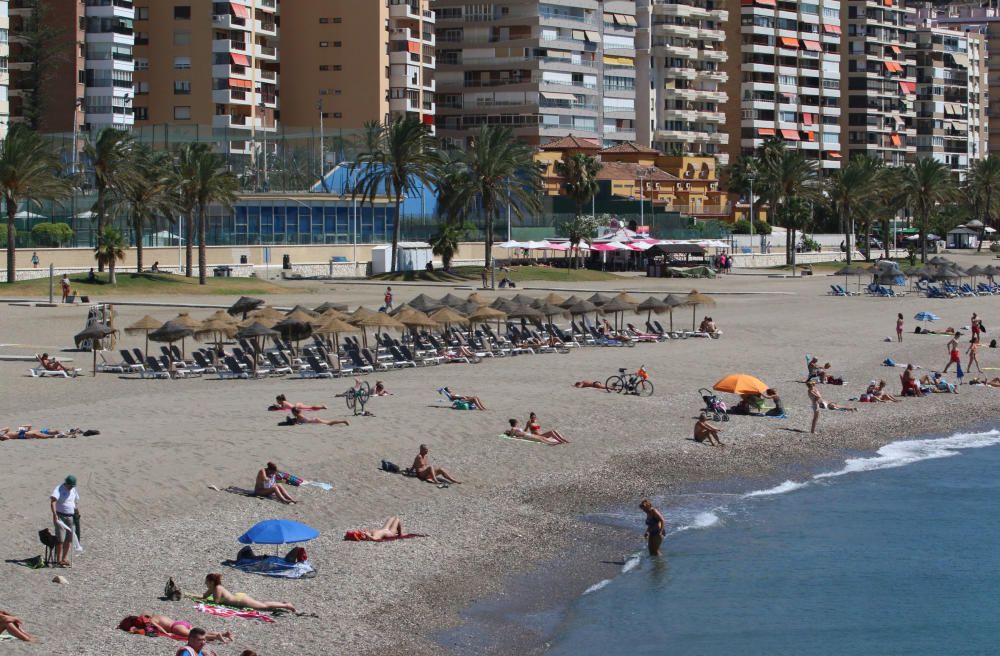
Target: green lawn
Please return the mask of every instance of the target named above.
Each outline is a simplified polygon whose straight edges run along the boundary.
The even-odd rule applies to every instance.
[[[223,295],[232,296],[288,293],[294,291],[280,285],[254,278],[208,278],[204,286],[198,284],[198,279],[173,274],[133,273],[117,274],[117,286],[106,283],[107,273],[98,274],[99,283],[86,283],[87,274],[71,275],[72,287],[78,294],[103,298],[110,296],[125,296],[173,294],[180,295]],[[47,296],[49,291],[49,278],[8,283],[0,283],[0,295]],[[60,282],[58,277],[54,282],[53,289],[55,298],[61,298]]]

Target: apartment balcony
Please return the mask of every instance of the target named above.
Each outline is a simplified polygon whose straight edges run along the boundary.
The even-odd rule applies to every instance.
[[[690,39],[694,40],[699,38],[699,28],[692,26],[666,23],[655,25],[653,31],[655,35],[659,36],[663,35],[669,37],[676,37]]]
[[[273,70],[258,69],[256,73],[257,80],[265,81],[270,83],[277,84],[279,75]]]
[[[212,27],[217,29],[228,30],[251,31],[248,18],[239,17],[233,14],[214,14],[212,17]]]
[[[663,79],[678,79],[693,80],[697,78],[699,74],[697,70],[693,68],[676,68],[664,67],[659,72],[659,76]]]
[[[249,48],[253,45],[246,41],[239,41],[227,39],[217,39],[212,41],[212,52],[221,54],[232,53],[236,53],[249,56],[251,52]]]
[[[727,51],[722,49],[703,49],[699,51],[697,59],[712,62],[724,62],[728,61],[729,56]]]
[[[682,4],[656,4],[652,6],[652,13],[654,17],[662,16],[677,17],[693,19],[709,19],[713,13],[717,13],[702,7]],[[656,24],[653,25],[655,30]],[[725,14],[729,13],[722,11]]]
[[[390,111],[401,113],[414,112],[421,113],[421,104],[419,98],[414,95],[399,97],[390,97],[389,102]]]
[[[277,37],[278,33],[277,23],[272,20],[261,21],[257,20],[255,24],[256,31],[259,35],[264,36]]]
[[[654,56],[680,58],[692,60],[697,60],[699,51],[693,47],[672,45],[661,42],[659,43],[654,42],[653,47]]]
[[[134,33],[131,29],[123,28],[105,32],[86,32],[86,39],[88,43],[105,43],[119,45],[134,45],[135,39]]]
[[[664,109],[659,112],[663,122],[674,120],[679,120],[689,122],[695,122],[699,119],[700,111],[693,109]]]
[[[217,64],[212,66],[212,76],[215,78],[229,79],[227,78],[236,78],[249,80],[252,72],[251,68],[247,66],[242,66],[222,64]]]
[[[406,0],[390,0],[389,15],[391,19],[405,19],[419,21],[422,19],[422,13],[418,2],[410,2]]]
[[[277,61],[278,56],[278,52],[276,48],[271,46],[267,46],[259,44],[255,44],[254,48],[255,56],[259,59],[272,62]]]
[[[725,34],[724,30],[720,30],[703,28],[698,28],[697,33],[697,38],[706,41],[722,42],[725,41]]]
[[[107,0],[104,2],[96,2],[91,0],[86,3],[85,16],[89,18],[122,18],[134,20],[135,16],[135,10],[132,2],[128,0]]]

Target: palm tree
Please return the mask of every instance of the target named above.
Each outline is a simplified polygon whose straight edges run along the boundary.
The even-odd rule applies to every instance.
[[[958,188],[947,166],[931,158],[919,158],[913,163],[902,168],[897,184],[901,196],[913,211],[919,233],[921,248],[921,262],[925,263],[927,259],[926,237],[933,210],[939,205],[954,199],[957,195]]]
[[[109,127],[101,130],[94,141],[88,141],[84,146],[84,154],[89,160],[94,172],[97,197],[92,209],[97,221],[96,230],[98,237],[103,233],[109,214],[109,206],[112,194],[118,191],[123,180],[122,175],[128,165],[130,153],[135,143],[129,132]],[[103,271],[103,264],[99,262],[99,271]]]
[[[970,168],[966,185],[967,198],[971,200],[977,217],[981,211],[983,227],[980,231],[977,253],[981,251],[986,226],[995,229],[994,213],[1000,194],[996,194],[995,190],[1000,187],[1000,157],[990,155],[986,159],[974,161]]]
[[[818,175],[817,161],[808,159],[801,151],[788,149],[779,142],[768,142],[763,146],[759,157],[760,195],[767,200],[769,211],[777,215],[781,214],[782,206],[794,197],[806,201],[817,202],[822,200],[822,188]],[[794,270],[796,233],[800,226],[784,226],[788,229],[786,237],[786,263],[792,265]],[[785,213],[786,217],[797,216],[797,213]]]
[[[108,281],[112,284],[117,284],[115,269],[117,262],[124,261],[127,247],[125,240],[121,232],[112,226],[106,226],[103,232],[98,235],[95,253],[99,266],[104,265],[108,266]]]
[[[877,201],[881,189],[879,172],[882,167],[882,161],[870,155],[856,155],[844,166],[830,177],[828,187],[828,200],[838,215],[845,238],[846,261],[849,265],[852,260],[852,235],[857,211],[863,211]],[[866,245],[868,240],[866,235]]]
[[[353,194],[372,201],[381,191],[393,199],[395,213],[392,241],[392,273],[397,272],[399,263],[398,246],[402,223],[401,208],[403,196],[409,193],[420,193],[421,184],[428,186],[433,185],[436,144],[426,125],[412,116],[398,117],[380,125],[377,130],[370,124],[366,126],[366,138],[365,149],[348,168],[353,179]]]
[[[732,193],[749,198],[752,187],[751,180],[756,180],[758,173],[759,161],[754,155],[741,155],[724,169],[727,189]],[[749,222],[754,223],[756,218],[749,215]]]
[[[207,210],[210,205],[217,204],[228,210],[236,200],[239,183],[237,178],[228,170],[222,157],[208,149],[198,152],[194,164],[194,176],[189,182],[188,192],[193,194],[198,215],[197,227],[198,237],[198,252],[199,284],[206,285],[207,254],[206,249]]]
[[[70,182],[59,175],[61,167],[59,157],[52,145],[26,126],[14,123],[0,146],[0,189],[6,205],[7,215],[7,283],[13,283],[16,278],[16,215],[22,200],[29,199],[36,202],[43,199],[56,200],[68,196],[71,192]]]
[[[444,223],[439,226],[438,230],[429,240],[433,254],[441,256],[443,263],[443,267],[446,272],[450,270],[451,262],[458,250],[460,243],[465,236],[466,230],[465,225],[451,223]]]
[[[177,152],[174,167],[174,185],[178,192],[178,209],[184,218],[184,225],[186,277],[193,277],[193,244],[195,240],[195,225],[194,218],[198,203],[198,179],[199,163],[203,157],[211,152],[211,146],[205,143],[195,142],[183,145]]]
[[[599,187],[596,177],[602,167],[598,160],[582,153],[576,153],[564,160],[557,161],[554,168],[557,175],[563,179],[563,184],[566,194],[576,203],[576,216],[580,217],[583,212],[583,208],[599,192]]]
[[[591,216],[583,216],[577,215],[574,219],[564,222],[561,227],[562,231],[566,234],[571,248],[575,253],[573,257],[573,267],[578,269],[580,256],[579,249],[579,244],[583,241],[590,242],[598,228],[603,223],[595,217]]]
[[[143,271],[143,249],[144,230],[146,225],[153,224],[157,216],[166,216],[172,218],[179,204],[176,193],[170,155],[163,151],[153,151],[149,146],[139,145],[131,150],[128,169],[123,175],[123,179],[115,193],[115,201],[127,209],[135,236],[137,272]]]
[[[478,201],[483,208],[485,236],[485,265],[489,269],[492,262],[493,226],[499,206],[507,206],[513,214],[520,218],[531,212],[541,212],[541,174],[533,159],[533,152],[530,147],[517,141],[509,127],[484,126],[479,129],[471,145],[463,154],[462,173],[455,190],[456,200],[460,206],[471,207]]]

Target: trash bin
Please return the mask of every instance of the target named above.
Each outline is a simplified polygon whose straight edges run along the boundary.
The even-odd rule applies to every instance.
[[[286,254],[282,254],[282,268],[285,270],[291,270],[292,266],[291,264],[290,255]]]
[[[248,263],[248,256],[246,255],[242,255],[241,254],[239,264],[244,265]]]
[[[213,273],[214,277],[231,277],[231,273],[232,269],[228,266],[213,267]]]

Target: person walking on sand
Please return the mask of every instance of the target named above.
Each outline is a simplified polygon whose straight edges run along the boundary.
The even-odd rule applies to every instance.
[[[820,393],[815,380],[810,380],[807,384],[809,398],[812,404],[813,416],[810,433],[815,433],[821,409],[827,409],[851,411],[857,411],[857,408],[839,405],[832,402],[825,401]]]
[[[970,341],[969,346],[966,352],[968,354],[969,358],[966,370],[971,373],[973,364],[975,364],[976,368],[979,373],[984,373],[978,360],[978,350],[980,346],[980,339],[978,335],[974,334]]]
[[[383,308],[386,313],[392,310],[393,304],[393,295],[392,291],[391,286],[387,286],[386,290],[384,294],[384,301]]]
[[[50,496],[50,504],[57,543],[56,549],[57,565],[61,567],[70,567],[69,555],[74,536],[74,518],[78,511],[79,497],[76,477],[72,475],[67,475],[63,483],[54,489]]]
[[[484,267],[481,272],[481,278],[482,288],[485,289],[489,288],[488,281],[489,272],[488,268]]]
[[[973,313],[970,322],[970,331],[973,338],[978,338],[980,335],[980,321],[978,317],[977,313]]]
[[[961,332],[955,332],[947,343],[946,348],[949,354],[949,361],[943,369],[941,373],[947,373],[949,367],[953,364],[960,366],[961,355],[958,346],[958,340],[961,336]]]
[[[658,556],[660,547],[666,534],[664,517],[660,511],[656,509],[648,499],[643,499],[638,507],[647,515],[645,521],[646,529],[643,537],[647,540],[648,553],[652,556]]]
[[[904,318],[902,313],[898,313],[896,324],[896,329],[897,339],[898,343],[903,341]]]

